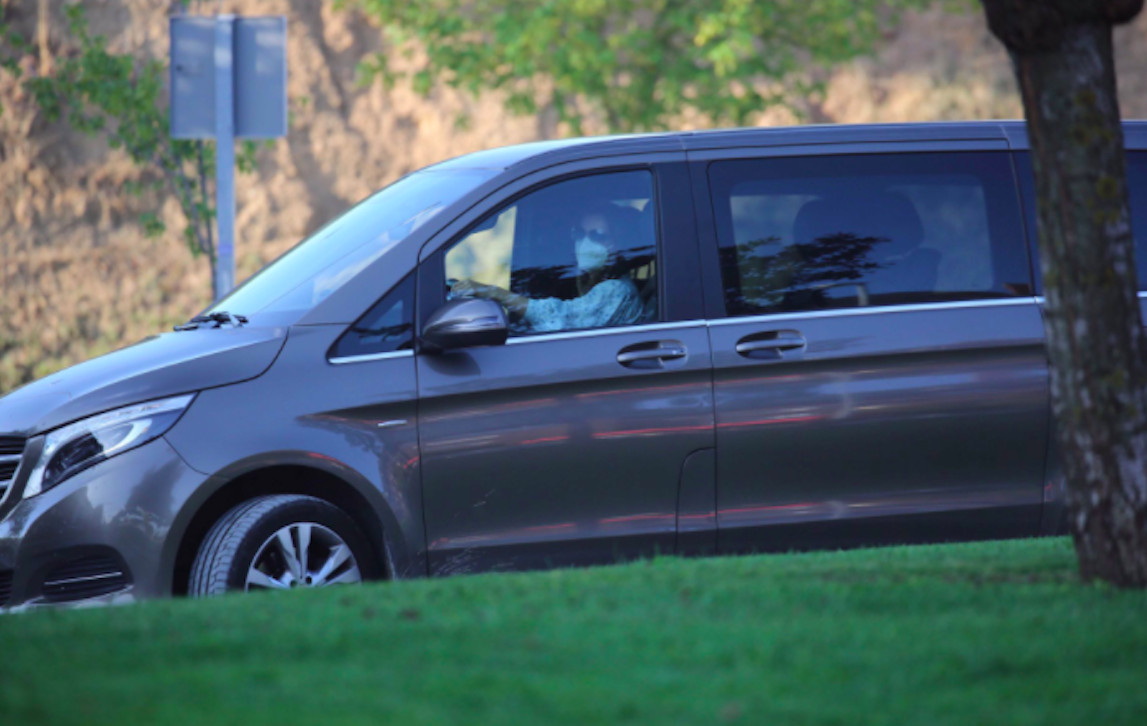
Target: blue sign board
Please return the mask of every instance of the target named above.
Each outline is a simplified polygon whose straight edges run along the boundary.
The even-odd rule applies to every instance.
[[[215,251],[215,288],[219,296],[226,295],[234,286],[235,267],[234,260],[234,142],[236,138],[272,138],[286,135],[287,109],[286,20],[284,16],[247,18],[233,15],[205,16],[175,15],[170,21],[171,137],[179,139],[216,139],[216,201],[217,247]]]
[[[269,17],[208,16],[174,15],[170,20],[171,56],[171,136],[182,139],[207,139],[216,137],[216,71],[218,51],[217,27],[221,21],[232,24],[231,60],[233,125],[235,138],[273,138],[286,135],[287,126],[287,105],[286,18],[281,16]]]

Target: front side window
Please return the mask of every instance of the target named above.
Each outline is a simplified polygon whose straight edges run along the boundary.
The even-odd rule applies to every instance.
[[[533,192],[481,220],[445,253],[443,265],[450,297],[484,297],[504,305],[511,322],[511,335],[579,330],[649,323],[659,319],[656,271],[657,244],[653,177],[649,171],[629,171],[582,177],[559,182]]]
[[[709,168],[728,315],[746,315],[854,307],[1007,297],[1031,293],[1020,220],[1008,162],[1004,154],[909,154],[765,159],[716,162]]]

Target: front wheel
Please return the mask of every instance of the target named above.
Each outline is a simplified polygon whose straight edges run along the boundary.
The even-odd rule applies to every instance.
[[[367,540],[353,520],[340,509],[323,500],[303,495],[275,495],[255,498],[233,508],[212,527],[200,547],[191,570],[188,592],[192,597],[215,595],[230,591],[275,590],[358,583],[378,576],[380,568]]]

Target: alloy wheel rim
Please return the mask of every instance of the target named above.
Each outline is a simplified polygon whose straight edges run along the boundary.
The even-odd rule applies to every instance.
[[[332,585],[361,583],[362,577],[352,551],[345,541],[328,527],[312,522],[299,522],[284,526],[271,535],[260,547],[248,570],[244,590],[283,589],[326,587]]]

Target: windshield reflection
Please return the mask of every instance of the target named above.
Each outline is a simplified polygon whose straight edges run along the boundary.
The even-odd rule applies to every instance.
[[[364,200],[325,226],[266,267],[229,295],[210,308],[209,312],[224,310],[249,317],[255,313],[308,311],[347,282],[399,242],[432,219],[443,209],[497,173],[488,169],[438,171],[431,168],[408,175]]]

